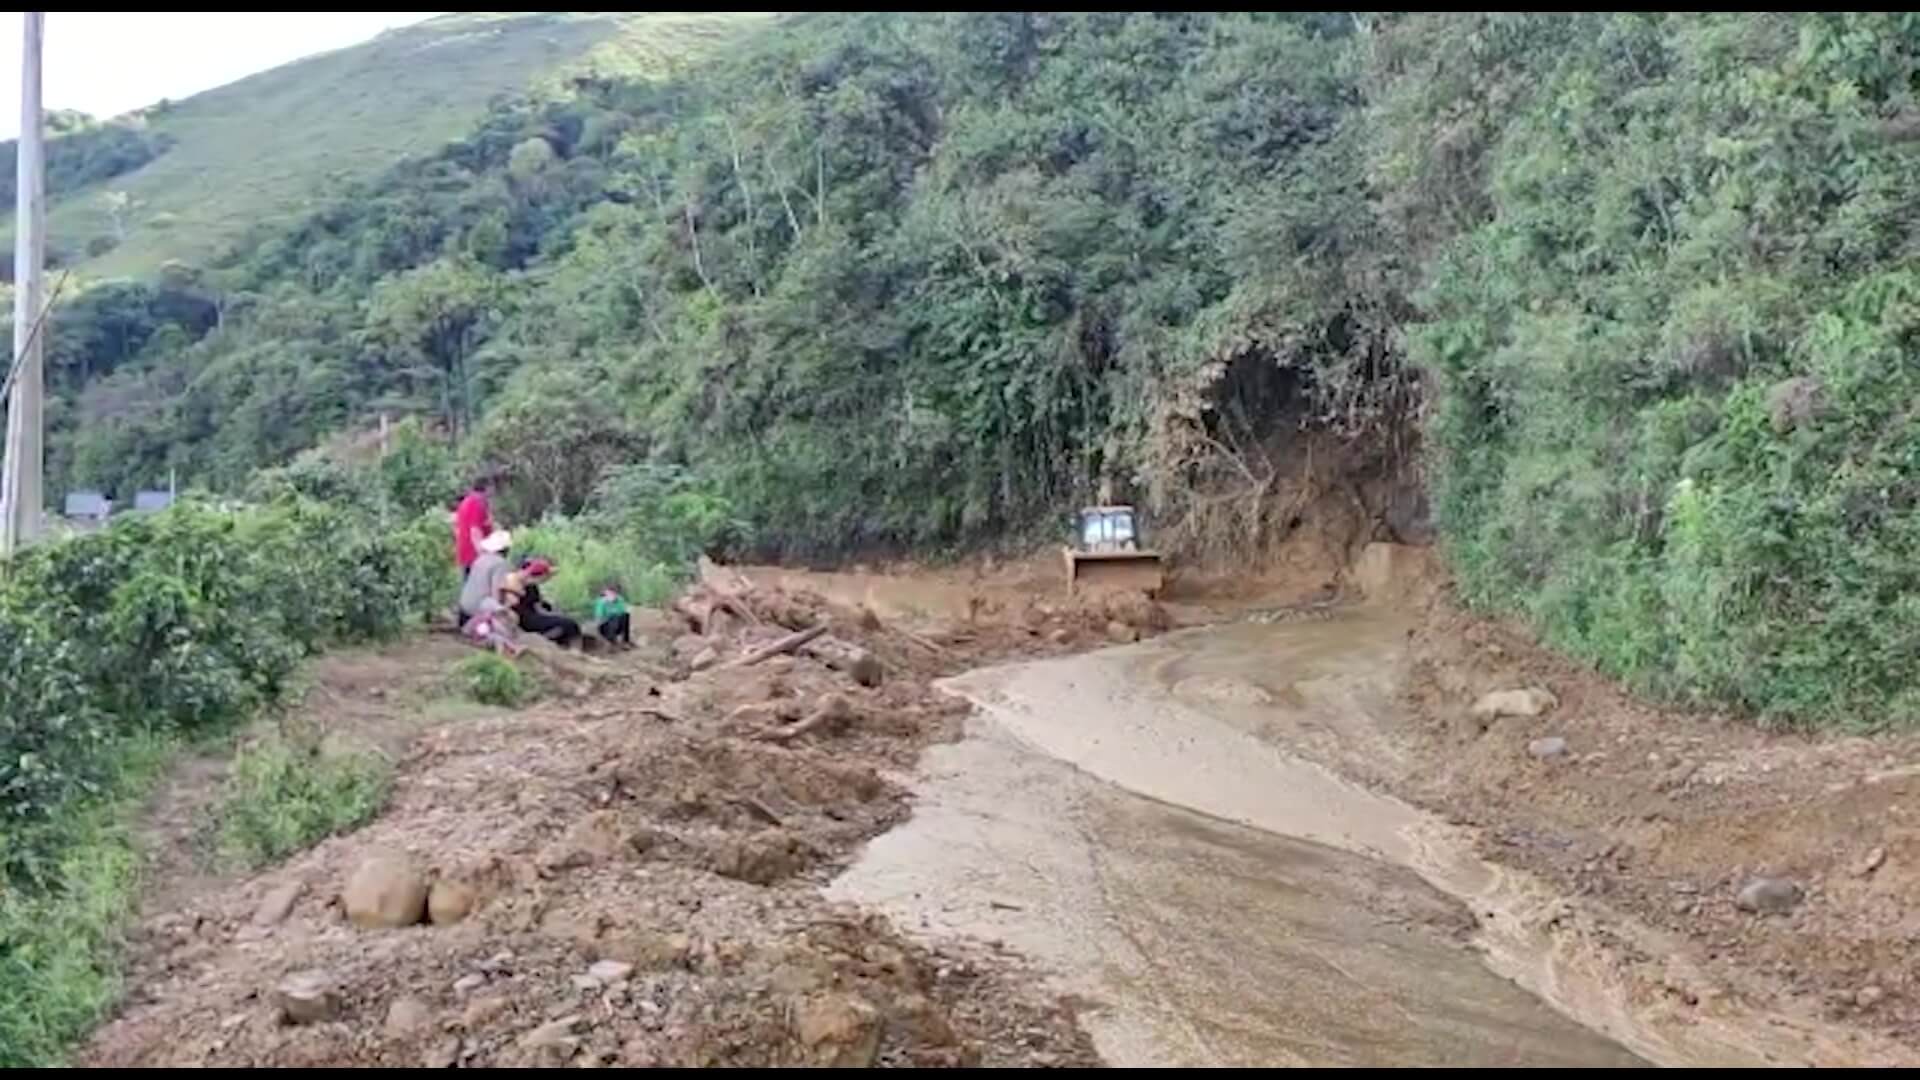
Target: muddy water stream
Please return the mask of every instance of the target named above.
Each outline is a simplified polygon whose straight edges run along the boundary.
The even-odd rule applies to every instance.
[[[1239,625],[1182,632],[1148,644],[968,673],[947,686],[980,706],[965,740],[930,752],[917,779],[918,809],[908,824],[879,838],[833,888],[839,896],[879,907],[919,934],[1000,939],[1056,974],[1061,988],[1097,1003],[1086,1019],[1103,1054],[1117,1066],[1407,1065],[1608,1066],[1759,1063],[1758,1053],[1732,1032],[1688,1031],[1681,1040],[1645,1022],[1549,934],[1558,899],[1475,858],[1468,837],[1408,805],[1352,784],[1291,752],[1314,742],[1349,756],[1393,753],[1370,719],[1390,707],[1393,673],[1405,627],[1392,614],[1356,612],[1329,621],[1277,626]]]

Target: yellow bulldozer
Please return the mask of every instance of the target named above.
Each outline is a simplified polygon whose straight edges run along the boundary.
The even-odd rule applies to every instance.
[[[1142,547],[1143,536],[1138,515],[1131,505],[1087,506],[1077,516],[1075,543],[1064,548],[1069,595],[1092,590],[1135,591],[1153,598],[1165,585],[1164,561],[1158,552]]]

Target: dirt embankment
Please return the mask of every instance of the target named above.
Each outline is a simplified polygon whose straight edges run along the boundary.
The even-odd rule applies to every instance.
[[[1363,708],[1367,723],[1332,737],[1312,722],[1284,724],[1275,736],[1289,751],[1472,828],[1483,859],[1527,872],[1568,901],[1549,933],[1563,937],[1602,982],[1626,989],[1625,1007],[1671,1029],[1714,1024],[1731,1033],[1757,1015],[1781,1019],[1756,1053],[1779,1062],[1873,1063],[1888,1054],[1920,1053],[1920,978],[1915,974],[1917,916],[1909,900],[1920,881],[1920,830],[1910,806],[1920,787],[1920,737],[1768,732],[1743,719],[1655,707],[1535,644],[1522,629],[1460,611],[1431,552],[1375,544],[1349,569],[1348,582],[1409,627],[1389,681],[1396,692]]]
[[[1533,872],[1562,890],[1653,927],[1678,947],[1661,956],[1622,940],[1616,958],[1623,972],[1677,1012],[1764,1007],[1882,1034],[1920,1050],[1920,987],[1915,966],[1920,914],[1911,901],[1920,885],[1920,823],[1913,808],[1920,781],[1920,739],[1908,736],[1866,738],[1761,732],[1745,720],[1656,709],[1536,646],[1513,628],[1463,614],[1442,599],[1433,603],[1408,646],[1401,733],[1418,764],[1388,784],[1482,833],[1485,856]],[[1553,701],[1537,716],[1477,715],[1471,706],[1489,692],[1532,686],[1549,690]]]
[[[991,943],[917,946],[885,921],[824,900],[819,889],[861,844],[910,812],[896,775],[928,744],[953,737],[965,707],[931,689],[929,679],[1005,656],[1070,649],[1164,626],[1159,608],[1026,605],[906,630],[864,609],[733,577],[682,607],[694,616],[640,627],[641,650],[606,660],[548,661],[555,692],[517,713],[448,703],[443,680],[461,647],[432,639],[381,656],[345,655],[321,663],[315,688],[289,721],[394,751],[399,769],[392,801],[377,821],[248,880],[211,872],[188,820],[211,804],[217,769],[192,769],[162,798],[153,818],[155,858],[181,885],[156,890],[132,946],[128,999],[78,1057],[90,1066],[433,1066],[1085,1065],[1097,1063],[1071,1005],[1053,998],[1020,959]],[[831,631],[783,653],[770,648],[824,622]]]

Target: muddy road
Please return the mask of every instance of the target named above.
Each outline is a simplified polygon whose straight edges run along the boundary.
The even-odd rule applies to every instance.
[[[929,751],[917,780],[914,818],[870,844],[863,858],[833,885],[833,895],[877,907],[922,936],[1001,939],[1060,973],[1060,989],[1099,1003],[1084,1018],[1103,1057],[1116,1066],[1383,1065],[1539,1066],[1759,1065],[1791,1058],[1816,1037],[1767,1017],[1679,1017],[1619,982],[1579,936],[1559,932],[1564,899],[1538,881],[1480,860],[1467,833],[1311,762],[1299,751],[1316,747],[1320,760],[1390,757],[1396,750],[1376,720],[1390,709],[1409,623],[1392,611],[1360,609],[1290,626],[1239,624],[1183,631],[1145,644],[968,673],[943,685],[978,706],[967,739]]]
[[[697,621],[655,612],[634,655],[550,663],[544,698],[514,711],[449,700],[447,673],[466,652],[448,639],[327,657],[314,666],[311,692],[276,725],[390,755],[394,793],[378,820],[252,875],[209,864],[200,826],[220,798],[218,770],[181,769],[140,826],[154,888],[130,936],[125,998],[74,1060],[92,1066],[635,1066],[1530,1065],[1534,1066],[1915,1064],[1910,907],[1920,840],[1901,818],[1920,781],[1920,740],[1796,740],[1645,708],[1494,627],[1400,591],[1370,605],[1313,607],[1319,587],[1204,595],[1188,607],[1062,601],[1052,578],[754,570]],[[465,898],[457,913],[369,929],[345,917],[347,881],[398,856],[413,884]],[[1548,684],[1562,701],[1547,715],[1480,723],[1468,709],[1482,692]],[[1807,883],[1805,903],[1779,915],[1741,911],[1736,890],[1760,867]],[[283,979],[318,974],[337,991],[325,1021],[290,1023],[277,998]],[[767,646],[828,620],[837,650],[768,656]],[[883,662],[884,680],[863,679],[843,658],[855,646]],[[1373,586],[1427,579],[1388,565]],[[1551,761],[1528,748],[1548,735],[1566,744]]]

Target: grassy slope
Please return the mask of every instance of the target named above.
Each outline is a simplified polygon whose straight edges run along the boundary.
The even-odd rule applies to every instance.
[[[56,197],[50,216],[54,244],[78,257],[90,238],[112,234],[102,195],[109,190],[126,190],[135,203],[126,242],[101,257],[76,263],[85,274],[105,276],[149,273],[171,258],[200,263],[215,256],[254,227],[297,217],[328,191],[375,174],[406,155],[427,152],[465,132],[497,94],[520,92],[558,74],[588,68],[656,68],[704,50],[748,21],[739,15],[698,13],[521,13],[450,15],[384,34],[364,44],[310,57],[186,99],[150,122],[177,140],[169,151],[136,172]]]

